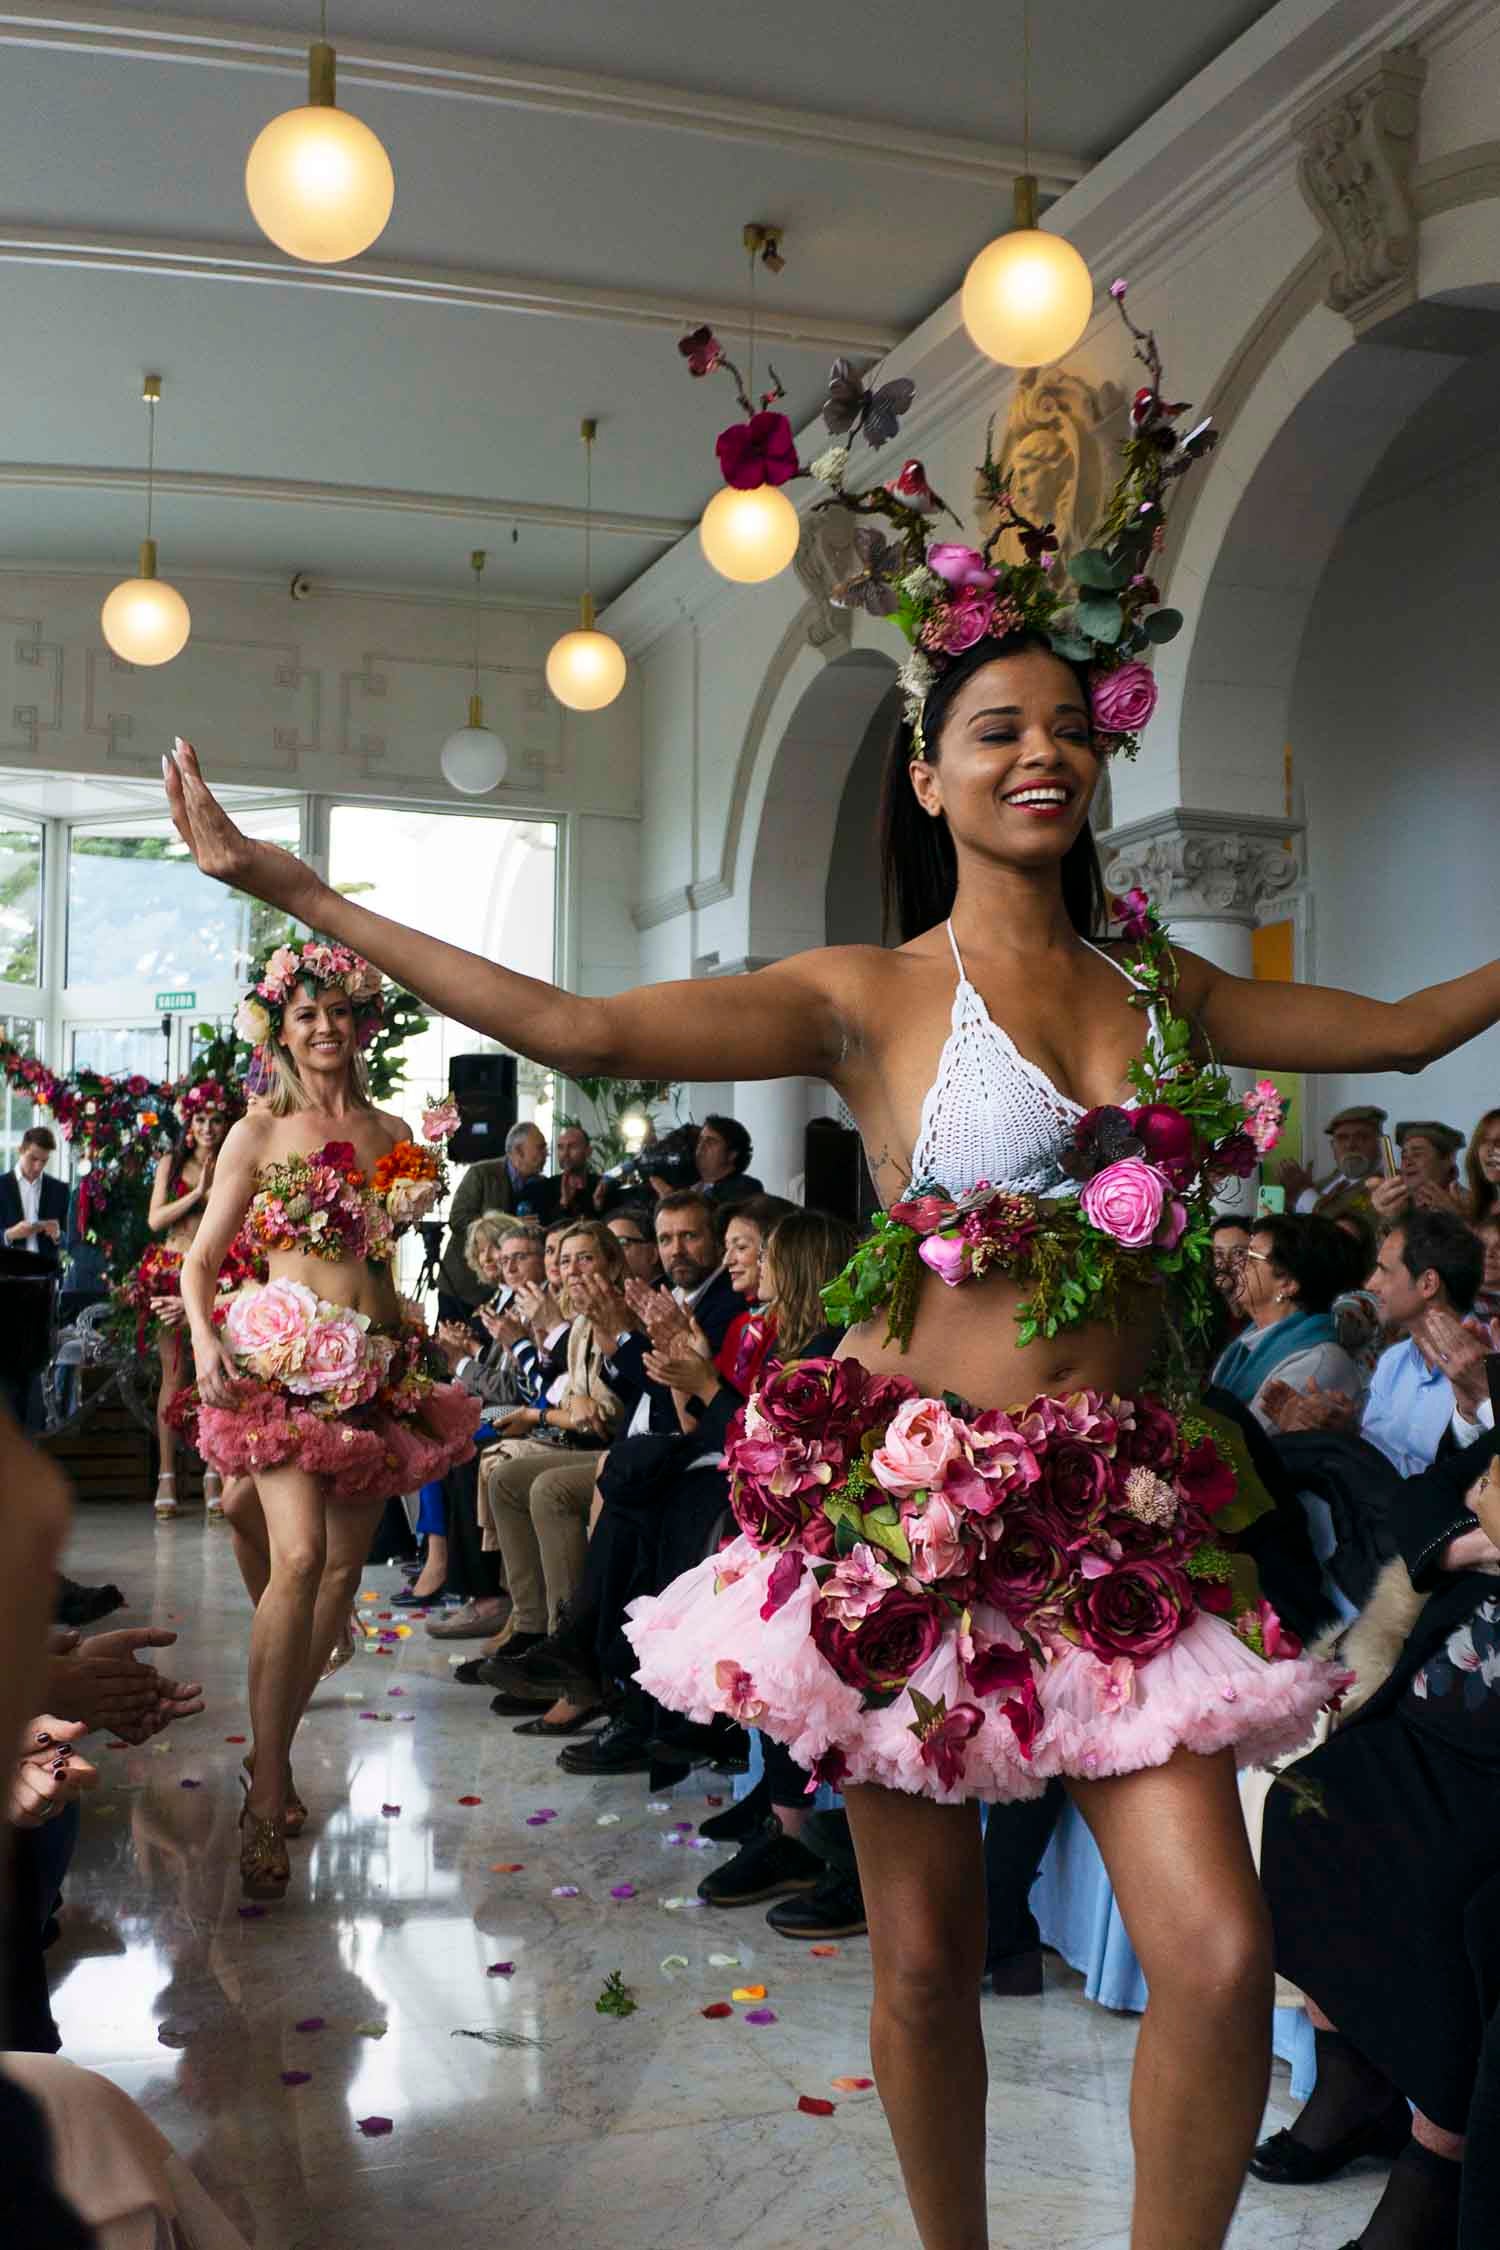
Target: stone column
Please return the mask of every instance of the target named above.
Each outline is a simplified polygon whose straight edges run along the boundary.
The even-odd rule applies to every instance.
[[[737,1083],[733,1090],[732,1114],[748,1129],[755,1147],[750,1169],[770,1193],[791,1197],[795,1185],[799,1191],[806,1160],[806,1130],[815,1088],[812,1081],[800,1077]]]
[[[1295,820],[1175,808],[1113,829],[1099,839],[1107,888],[1116,896],[1136,886],[1147,891],[1174,939],[1237,977],[1253,975],[1252,936],[1263,905],[1285,895],[1299,878],[1302,822]],[[1255,1182],[1229,1182],[1219,1198],[1221,1209],[1249,1212],[1255,1207]],[[1230,1073],[1243,1089],[1251,1082],[1251,1071],[1238,1069]]]
[[[1174,808],[1107,831],[1098,841],[1107,887],[1115,895],[1137,886],[1147,891],[1175,939],[1234,975],[1252,974],[1252,934],[1265,904],[1287,893],[1300,877],[1301,820]]]

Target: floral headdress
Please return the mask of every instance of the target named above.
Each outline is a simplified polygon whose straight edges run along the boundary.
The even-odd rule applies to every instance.
[[[892,619],[913,646],[901,676],[906,715],[922,755],[922,707],[945,670],[979,641],[1029,631],[1043,635],[1060,657],[1089,668],[1094,723],[1106,749],[1133,756],[1158,698],[1147,656],[1181,630],[1181,613],[1164,606],[1152,570],[1164,541],[1168,489],[1214,446],[1217,434],[1207,418],[1181,436],[1176,425],[1189,408],[1164,398],[1162,361],[1154,335],[1136,326],[1125,309],[1126,284],[1117,280],[1110,291],[1149,379],[1132,398],[1123,472],[1102,513],[1096,543],[1061,565],[1055,527],[1023,516],[994,457],[992,420],[980,475],[981,495],[994,511],[994,526],[982,549],[932,538],[935,516],[953,513],[930,487],[921,461],[909,459],[895,479],[860,493],[845,483],[856,438],[877,449],[895,437],[914,394],[910,381],[893,381],[872,392],[846,361],[836,361],[822,419],[836,442],[811,463],[811,474],[831,489],[819,508],[838,507],[890,524],[894,538],[869,521],[854,533],[860,568],[832,592],[835,603]],[[998,550],[1013,534],[1023,559],[1011,563]]]
[[[258,1048],[280,1035],[285,1006],[299,986],[342,990],[353,1004],[358,1044],[362,1049],[374,1039],[382,1021],[384,981],[381,971],[348,948],[315,936],[305,939],[289,937],[276,946],[255,974],[252,985],[237,1006],[233,1026],[238,1036]]]
[[[209,1077],[195,1083],[185,1090],[176,1104],[181,1121],[185,1128],[195,1117],[217,1113],[231,1120],[238,1117],[243,1107],[243,1099],[239,1089],[225,1085],[219,1078]]]

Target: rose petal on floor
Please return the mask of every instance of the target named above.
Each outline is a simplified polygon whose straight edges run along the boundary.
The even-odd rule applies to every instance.
[[[298,2070],[289,2070],[280,2073],[280,2079],[282,2084],[289,2087],[295,2087],[309,2082],[312,2076],[311,2072]]]
[[[761,1984],[743,1986],[733,1989],[731,1996],[733,2001],[741,2003],[752,2003],[764,2000],[767,1996],[767,1988]]]
[[[712,2020],[720,2020],[731,2017],[734,2012],[730,2004],[725,2002],[718,2002],[706,2006],[699,2012],[706,2018]]]
[[[581,1893],[578,1885],[561,1885],[553,1887],[551,1894],[554,1898],[568,1899],[578,1897]]]
[[[741,1956],[736,1953],[715,1952],[708,1957],[710,1967],[733,1967],[742,1965]]]
[[[621,1816],[615,1813],[605,1813],[596,1817],[596,1825],[603,1827],[620,1824]]]
[[[514,1972],[515,1964],[511,1962],[497,1962],[488,1966],[486,1972],[487,1976],[493,1978],[509,1978]]]
[[[247,1742],[247,1736],[237,1734],[224,1737],[225,1743],[236,1745],[241,1745]]]
[[[373,2115],[356,2121],[358,2130],[368,2137],[376,2137],[390,2133],[393,2128],[393,2121],[388,2117]]]
[[[202,1786],[198,1780],[189,1778],[182,1778],[179,1783],[179,1787],[186,1789],[196,1789]]]
[[[811,2116],[826,2117],[835,2115],[836,2105],[828,2100],[803,2095],[798,2100],[797,2107],[800,2112]]]
[[[661,1814],[671,1810],[670,1802],[665,1800],[652,1800],[647,1802],[646,1811],[651,1814]]]
[[[858,2092],[872,2089],[876,2083],[872,2077],[840,2075],[833,2078],[830,2082],[834,2089],[843,2092]]]
[[[834,1958],[839,1954],[839,1948],[835,1945],[815,1945],[810,1948],[811,1956],[815,1958]]]
[[[387,1803],[381,1805],[381,1814],[386,1817],[394,1817],[399,1816],[401,1809],[400,1805]]]
[[[611,1887],[610,1896],[617,1900],[628,1900],[634,1898],[637,1894],[636,1886],[628,1882]]]
[[[459,1805],[469,1807],[476,1806],[482,1803],[482,1798],[474,1794],[466,1794],[461,1796],[456,1800]]]
[[[747,2012],[745,2021],[750,2024],[760,2026],[774,2024],[778,2019],[775,2013],[767,2008],[757,2008]]]
[[[500,1874],[510,1874],[522,1871],[525,1863],[492,1863],[488,1871]]]
[[[256,1904],[240,1905],[237,1910],[239,1917],[246,1920],[263,1918],[267,1911],[264,1906]]]

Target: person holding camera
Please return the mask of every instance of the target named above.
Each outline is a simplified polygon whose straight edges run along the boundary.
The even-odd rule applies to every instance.
[[[698,1188],[711,1204],[723,1205],[766,1193],[762,1182],[747,1170],[754,1150],[748,1130],[733,1117],[708,1113],[699,1132],[694,1152]]]

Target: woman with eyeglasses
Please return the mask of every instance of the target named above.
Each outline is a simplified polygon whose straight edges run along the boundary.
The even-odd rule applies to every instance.
[[[1266,1386],[1273,1381],[1299,1389],[1338,1390],[1358,1400],[1368,1379],[1340,1340],[1333,1308],[1336,1300],[1357,1288],[1364,1275],[1359,1243],[1333,1221],[1313,1216],[1271,1216],[1258,1220],[1242,1253],[1225,1252],[1236,1260],[1238,1305],[1248,1322],[1242,1334],[1224,1348],[1210,1380],[1244,1405],[1271,1435],[1276,1429],[1262,1403]]]

